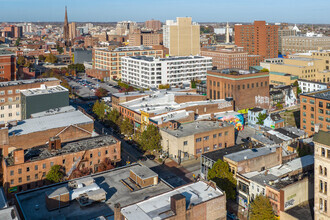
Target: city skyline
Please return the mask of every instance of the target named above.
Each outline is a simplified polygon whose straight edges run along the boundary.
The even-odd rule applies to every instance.
[[[68,6],[69,21],[84,22],[115,22],[123,20],[132,20],[140,22],[147,20],[154,19],[163,21],[180,17],[191,16],[194,21],[203,22],[223,22],[227,21],[236,22],[252,22],[255,20],[265,20],[272,23],[277,22],[302,23],[327,24],[326,22],[330,20],[330,14],[328,13],[330,6],[327,0],[307,1],[306,0],[300,1],[294,0],[289,2],[282,0],[275,2],[263,2],[259,0],[254,0],[247,2],[242,0],[238,0],[234,2],[222,2],[211,0],[202,1],[192,0],[191,1],[181,0],[177,1],[171,0],[166,1],[160,0],[156,2],[148,0],[143,0],[139,1],[129,0],[124,3],[117,0],[110,1],[100,0],[91,2],[84,0],[80,1],[72,0],[63,0],[46,2],[38,0],[33,0],[28,3],[22,0],[0,0],[4,12],[0,16],[0,22],[58,22],[63,21],[64,15],[64,7]],[[304,13],[307,7],[309,9],[308,14]],[[201,10],[206,13],[200,13]]]

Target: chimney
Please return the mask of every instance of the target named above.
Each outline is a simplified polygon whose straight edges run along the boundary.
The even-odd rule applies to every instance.
[[[24,150],[20,148],[21,149],[17,149],[13,151],[14,163],[15,165],[19,164],[23,164],[24,162]]]
[[[49,140],[49,150],[57,150],[61,149],[61,141],[60,137],[51,137]]]
[[[0,128],[0,146],[4,145],[8,145],[9,143],[9,141],[8,128]]]
[[[121,207],[120,203],[116,203],[115,205],[114,203],[114,220],[121,220],[123,219],[121,213]]]
[[[180,194],[176,194],[172,196],[171,195],[170,200],[171,209],[178,217],[178,219],[182,219],[180,216],[184,218],[186,211],[186,199],[184,195]]]
[[[178,128],[178,122],[176,121],[170,121],[169,124],[170,129],[173,130],[177,130]]]

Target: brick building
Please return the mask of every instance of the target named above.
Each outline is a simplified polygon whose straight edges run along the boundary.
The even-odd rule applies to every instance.
[[[234,126],[230,124],[224,122],[210,121],[193,121],[195,122],[181,124],[175,121],[170,121],[167,127],[162,128],[160,132],[162,136],[162,145],[163,151],[168,153],[169,157],[180,162],[187,159],[201,156],[203,153],[233,146],[235,143],[235,133]]]
[[[70,111],[58,113],[55,111],[48,115],[24,120],[17,123],[17,125],[12,125],[8,128],[9,127],[4,127],[0,129],[0,134],[4,139],[3,143],[1,147],[4,154],[8,154],[12,150],[21,148],[24,149],[28,149],[37,146],[42,145],[49,141],[49,137],[61,137],[62,142],[66,142],[76,140],[83,138],[92,137],[94,129],[94,124],[93,119],[79,111],[75,110]]]
[[[105,158],[109,158],[115,163],[121,160],[121,142],[111,136],[99,136],[101,137],[90,138],[61,144],[61,137],[50,138],[48,144],[31,148],[26,150],[20,149],[13,150],[9,155],[4,155],[4,159],[2,163],[3,171],[3,184],[6,195],[30,189],[37,188],[46,184],[46,175],[54,165],[62,165],[65,175],[68,179],[75,168],[89,168],[93,173],[98,171],[99,164],[104,161]]]
[[[0,82],[3,81],[7,81],[16,80],[16,57],[14,53],[4,50],[0,50]]]
[[[154,19],[146,21],[145,22],[145,27],[148,29],[155,31],[161,30],[162,26],[161,22],[158,20],[152,20]]]
[[[219,69],[233,68],[242,69],[248,69],[248,53],[243,51],[243,48],[236,47],[228,49],[224,49],[215,47],[203,47],[201,50],[201,56],[212,57],[212,62],[213,66],[215,66]]]
[[[162,35],[158,33],[155,33],[151,31],[140,31],[130,34],[129,35],[129,40],[128,38],[129,44],[129,46],[141,46],[139,45],[149,46],[160,45],[162,42]]]
[[[210,99],[224,99],[228,97],[232,97],[235,103],[235,109],[233,110],[238,110],[255,107],[268,108],[269,102],[269,73],[267,72],[250,71],[233,69],[229,69],[225,70],[212,70],[208,71],[207,76],[207,97]]]
[[[247,25],[235,24],[235,44],[240,47],[244,47],[245,51],[246,51],[250,54],[255,55],[260,55],[264,58],[274,58],[278,56],[278,25],[270,25],[263,21],[254,21],[254,24]]]
[[[130,56],[138,56],[142,55],[147,56],[163,57],[163,50],[159,49],[154,49],[151,47],[138,46],[140,47],[120,47],[113,50],[109,50],[105,49],[102,48],[93,50],[93,67],[94,69],[105,70],[109,70],[109,75],[107,75],[104,79],[105,81],[109,81],[111,79],[120,79],[121,77],[121,57]]]
[[[313,92],[300,94],[300,125],[303,130],[308,133],[309,137],[312,135],[319,130],[325,131],[326,132],[330,130],[330,89],[326,89],[328,90],[324,90]]]
[[[22,120],[21,112],[22,102],[21,96],[22,97],[21,91],[26,90],[40,88],[45,88],[55,86],[59,86],[61,81],[56,78],[44,78],[42,79],[22,80],[6,82],[0,82],[0,120],[5,122],[15,120]]]
[[[314,204],[315,215],[315,219],[320,220],[325,220],[330,218],[330,211],[328,210],[330,198],[328,191],[328,185],[330,181],[330,178],[327,172],[328,169],[330,169],[330,140],[329,138],[330,132],[323,131],[319,131],[319,132],[315,134],[313,140],[315,144],[315,148],[314,152],[315,156],[314,177],[314,192],[315,190],[314,199],[315,203]]]

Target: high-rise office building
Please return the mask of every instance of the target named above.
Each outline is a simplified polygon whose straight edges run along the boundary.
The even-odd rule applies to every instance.
[[[278,25],[270,25],[263,21],[255,21],[254,24],[247,25],[235,24],[235,44],[238,46],[243,47],[249,54],[254,55],[260,55],[264,58],[273,58],[278,57]]]
[[[171,20],[167,20],[165,25],[163,27],[163,41],[165,47],[169,48],[169,56],[183,56],[196,55],[200,54],[200,26],[197,22],[192,22],[192,17],[178,17],[176,21]]]

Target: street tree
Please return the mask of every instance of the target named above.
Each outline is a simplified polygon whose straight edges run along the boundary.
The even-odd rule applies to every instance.
[[[148,151],[156,150],[160,150],[161,148],[161,140],[162,138],[160,133],[158,127],[155,126],[150,124],[147,127],[142,133],[140,137],[139,143],[143,150],[150,150]]]
[[[103,120],[105,117],[105,115],[107,108],[106,104],[103,101],[99,102],[98,100],[94,103],[93,108],[93,112],[99,119]]]
[[[87,176],[87,175],[91,174],[91,172],[90,168],[85,167],[83,168],[76,168],[72,173],[70,177],[70,179],[73,179],[78,178],[83,176]]]
[[[122,133],[128,136],[132,135],[133,133],[133,128],[134,130],[132,123],[131,124],[128,118],[125,118],[120,125],[120,129]]]
[[[54,165],[54,167],[53,165],[48,173],[47,172],[46,179],[52,182],[53,183],[58,183],[62,181],[63,181],[64,174],[63,169],[63,167],[59,165]]]
[[[223,161],[219,159],[208,172],[208,179],[214,181],[220,189],[225,190],[227,199],[229,199],[234,200],[236,196],[236,181],[233,175],[234,174],[230,172],[228,163]]]
[[[46,56],[45,62],[52,63],[57,63],[57,57],[54,55],[50,53],[50,54]]]
[[[97,90],[96,88],[95,95],[96,96],[99,98],[101,98],[107,96],[108,92],[107,90],[101,87],[100,86]]]
[[[26,65],[25,64],[25,60],[24,56],[18,56],[17,60],[17,64],[20,66]]]
[[[262,195],[258,195],[253,201],[251,204],[251,212],[250,217],[251,219],[260,220],[275,220],[276,218],[273,211],[272,207],[268,198]]]
[[[100,172],[108,170],[115,168],[110,158],[108,157],[107,157],[99,164],[98,168],[98,172]]]
[[[267,117],[267,113],[259,113],[257,117],[256,116],[257,122],[256,123],[260,125],[263,125],[264,123],[264,121]]]

